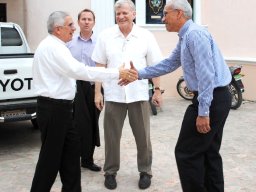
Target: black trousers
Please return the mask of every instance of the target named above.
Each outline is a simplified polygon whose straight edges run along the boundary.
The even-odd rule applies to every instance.
[[[95,92],[95,87],[93,84],[92,86],[90,82],[78,80],[76,81],[77,85],[77,91],[75,99],[74,110],[74,115],[75,125],[77,129],[80,134],[81,140],[81,160],[89,164],[94,163],[93,155],[94,155],[95,146],[100,146],[100,138],[99,127],[98,123],[100,114],[101,111],[96,108],[94,100]]]
[[[81,192],[81,186],[80,155],[80,146],[79,137],[72,124],[73,117],[72,113],[73,107],[73,103],[64,103],[57,100],[50,100],[39,97],[37,105],[37,119],[38,123],[41,133],[41,138],[42,144],[31,188],[31,192],[49,192],[59,172],[62,184],[62,192]]]
[[[175,155],[181,182],[182,188],[184,192],[224,192],[224,188],[223,165],[221,156],[219,152],[221,145],[224,125],[230,109],[231,103],[231,96],[227,87],[222,87],[220,88],[216,88],[213,93],[213,99],[210,108],[210,121],[211,131],[206,134],[198,133],[196,127],[196,119],[198,115],[198,107],[197,94],[193,99],[192,104],[188,106],[184,116],[179,137],[175,149]]]

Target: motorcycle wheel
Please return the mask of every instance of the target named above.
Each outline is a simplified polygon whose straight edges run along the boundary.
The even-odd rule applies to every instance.
[[[188,89],[185,83],[184,79],[179,79],[179,81],[177,83],[176,88],[179,95],[186,100],[192,100],[194,96],[194,94],[190,91]]]
[[[240,107],[242,103],[242,95],[241,91],[235,82],[231,82],[229,85],[229,92],[230,90],[232,100],[231,101],[231,109],[236,109]]]

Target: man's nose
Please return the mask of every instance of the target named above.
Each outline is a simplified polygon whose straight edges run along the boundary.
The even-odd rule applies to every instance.
[[[121,14],[120,13],[119,18],[123,18],[124,16],[125,15]]]
[[[163,18],[161,19],[162,23],[165,23],[165,17],[161,17]]]

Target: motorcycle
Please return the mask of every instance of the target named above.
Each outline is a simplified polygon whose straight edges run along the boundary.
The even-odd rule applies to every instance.
[[[242,66],[238,65],[240,66],[230,66],[229,68],[232,76],[232,80],[229,85],[229,90],[231,94],[232,98],[231,103],[231,109],[236,109],[240,107],[242,103],[243,97],[242,99],[242,94],[244,91],[244,86],[242,82],[242,77],[245,76],[241,74],[241,70]],[[176,87],[178,94],[183,98],[187,100],[192,100],[194,96],[193,92],[188,89],[184,80],[183,76],[181,76],[178,81]]]

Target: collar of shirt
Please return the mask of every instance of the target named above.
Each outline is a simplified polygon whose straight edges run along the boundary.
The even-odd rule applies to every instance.
[[[79,39],[77,40],[87,41],[91,41],[92,43],[96,43],[96,36],[93,32],[90,38],[89,39],[85,39],[81,37],[80,33],[76,35],[75,38]]]
[[[126,39],[130,39],[132,37],[136,37],[137,39],[138,35],[138,28],[136,24],[134,23],[133,22],[133,26],[132,30],[126,38]],[[116,27],[115,31],[113,35],[114,38],[117,38],[121,36],[121,37],[125,38],[123,34],[120,30],[118,26],[119,25],[114,26]]]
[[[179,38],[182,39],[183,39],[183,37],[191,24],[194,22],[190,19],[191,20],[186,21],[185,23],[180,30],[178,34]]]
[[[56,41],[57,41],[63,44],[64,45],[66,45],[66,43],[54,35],[50,34],[49,33],[49,37]]]

